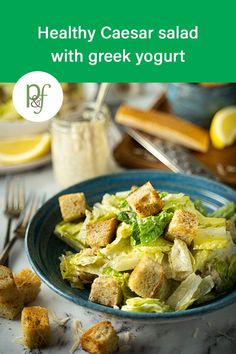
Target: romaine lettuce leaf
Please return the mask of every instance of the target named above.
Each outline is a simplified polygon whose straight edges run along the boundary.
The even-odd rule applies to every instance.
[[[199,228],[193,242],[193,249],[195,250],[199,250],[203,249],[208,250],[224,248],[228,246],[228,245],[232,243],[232,240],[229,232],[226,231],[226,227],[224,226],[220,226],[222,227],[217,227]]]
[[[117,218],[119,221],[124,222],[127,224],[133,225],[131,224],[137,223],[137,214],[131,210],[123,210],[118,214]]]
[[[169,259],[170,265],[172,269],[172,274],[173,279],[180,281],[185,279],[186,277],[192,273],[193,273],[193,262],[194,260],[185,242],[179,239],[175,238],[173,247],[172,248],[169,255]]]
[[[163,199],[168,196],[169,193],[165,191],[159,191],[158,193],[161,199]]]
[[[140,244],[142,245],[146,245],[151,243],[161,236],[163,234],[166,227],[170,222],[172,218],[173,214],[172,212],[168,212],[162,211],[157,215],[148,217],[138,220],[139,236]]]
[[[194,206],[196,210],[200,212],[204,217],[205,215],[206,217],[207,213],[206,209],[203,203],[200,199],[196,199],[195,201],[194,199]]]
[[[107,261],[100,253],[94,255],[92,249],[87,249],[75,254],[69,253],[65,254],[67,255],[62,255],[60,261],[60,268],[63,279],[65,279],[69,281],[73,287],[77,287],[81,286],[86,278],[90,279],[92,275],[98,275],[102,274],[102,271]],[[82,273],[83,277],[80,277]]]
[[[196,299],[194,296],[200,285],[202,281],[202,278],[194,273],[192,273],[184,280],[181,283],[178,287],[167,300],[167,304],[175,311],[181,311],[186,309],[193,304],[193,303]]]
[[[166,227],[172,219],[173,213],[171,212],[161,211],[158,215],[152,216],[147,217],[142,219],[138,218],[136,214],[132,212],[123,212],[118,215],[119,220],[131,225],[132,229],[132,245],[149,245],[156,241],[163,234]]]
[[[229,281],[233,284],[232,285],[236,283],[236,255],[233,255],[230,260],[228,271],[228,277]]]
[[[100,250],[101,254],[108,258],[109,262],[109,266],[117,271],[126,271],[134,269],[137,264],[144,254],[150,255],[156,260],[161,263],[163,256],[163,252],[167,252],[171,249],[172,245],[170,242],[162,238],[155,240],[152,244],[144,246],[140,244],[136,246],[131,245],[130,236],[132,232],[132,225],[121,223],[117,230],[117,236],[115,240],[104,248]]]
[[[220,227],[224,227],[226,226],[226,222],[225,218],[208,217],[204,216],[198,212],[197,214],[198,218],[199,228],[207,228],[212,227],[216,228]]]
[[[143,254],[139,251],[133,248],[131,248],[125,252],[121,252],[121,253],[111,258],[108,263],[109,266],[118,271],[124,271],[133,270],[140,260],[142,258]]]
[[[104,195],[101,203],[97,203],[93,206],[92,213],[92,218],[94,221],[101,220],[102,217],[110,215],[109,219],[110,218],[115,216],[126,210],[130,210],[128,203],[127,203],[125,198],[127,197],[130,192],[131,191],[126,191],[128,192],[117,193],[116,195],[106,194]]]
[[[211,274],[214,281],[217,293],[222,293],[228,290],[233,287],[233,286],[236,282],[236,255],[233,255],[230,259],[226,260],[221,260],[223,259],[217,258],[213,259],[208,265],[208,272]]]
[[[191,201],[190,197],[183,194],[184,193],[179,193],[177,194],[169,194],[163,198],[164,202],[164,205],[163,210],[168,211],[174,212],[175,210],[182,209],[191,211],[195,211],[194,203]]]
[[[117,231],[117,235],[115,240],[104,248],[100,249],[100,253],[108,258],[109,266],[117,271],[125,271],[134,269],[134,268],[142,257],[142,253],[138,250],[131,246],[130,237],[132,230],[132,226],[125,223],[119,225]]]
[[[236,256],[236,245],[232,242],[227,245],[227,247],[223,248],[208,250],[201,250],[193,251],[193,253],[195,261],[194,268],[194,272],[199,271],[203,274],[201,275],[206,275],[207,273],[207,268],[209,268],[210,264],[216,260],[220,260],[225,263],[226,265],[233,256]]]
[[[125,311],[134,312],[152,312],[156,313],[161,312],[166,312],[170,311],[170,307],[166,304],[158,299],[134,297],[126,300],[126,305],[122,306],[121,310]]]
[[[79,222],[75,223],[63,221],[56,225],[54,232],[56,236],[73,248],[77,251],[79,251],[87,246],[84,244],[80,238],[80,232],[83,225],[83,222]]]
[[[73,254],[69,252],[65,255],[62,255],[60,259],[60,270],[62,277],[64,280],[68,280],[70,283],[71,287],[82,289],[84,288],[84,285],[82,281],[79,276],[80,274],[76,267],[76,265],[70,262],[71,257],[73,257]]]
[[[235,203],[231,202],[228,202],[222,207],[218,209],[212,213],[208,214],[208,216],[213,217],[219,218],[219,217],[227,219],[229,219],[233,218],[234,221],[236,221],[236,207]]]
[[[132,231],[132,226],[125,223],[121,223],[118,227],[117,230],[117,234],[115,240],[109,244],[104,248],[103,248],[99,251],[104,255],[110,259],[119,255],[123,252],[128,252],[133,249],[132,248],[130,238]]]
[[[153,249],[153,251],[157,252],[169,253],[173,245],[173,243],[167,240],[162,237],[160,237],[158,238],[148,245],[146,246],[139,245],[135,246],[137,247],[141,250],[149,249]]]
[[[214,287],[214,285],[215,285],[211,275],[207,275],[209,276],[204,277],[201,282],[197,290],[194,295],[195,298],[199,300],[206,296],[207,294],[211,292],[211,291]]]
[[[197,300],[202,298],[212,291],[214,284],[212,277],[210,275],[204,278],[202,278],[194,273],[192,273],[183,281],[181,283],[177,288],[167,300],[167,304],[176,311],[181,311],[186,309],[190,306]]]
[[[203,272],[204,272],[205,267],[207,262],[209,262],[212,257],[212,255],[213,251],[209,250],[197,250],[199,251],[194,251],[194,261],[195,259],[194,266],[194,272],[198,271]]]
[[[92,213],[88,210],[86,210],[86,217],[84,221],[80,231],[79,236],[78,236],[80,240],[83,244],[87,245],[87,240],[86,242],[87,236],[87,224],[89,224],[91,220],[92,216]]]

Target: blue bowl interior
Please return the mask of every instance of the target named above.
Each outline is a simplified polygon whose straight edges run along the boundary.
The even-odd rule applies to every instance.
[[[111,193],[128,190],[133,185],[141,185],[149,180],[159,191],[180,192],[190,195],[192,199],[200,198],[203,202],[209,211],[213,211],[227,202],[232,201],[236,202],[236,192],[231,189],[220,184],[203,178],[150,170],[142,170],[103,176],[80,183],[61,192],[46,202],[37,213],[34,217],[27,231],[26,244],[27,254],[33,268],[38,275],[49,287],[60,295],[82,306],[87,307],[93,310],[125,318],[136,319],[146,319],[153,320],[183,318],[200,315],[204,313],[219,309],[236,301],[236,289],[206,304],[190,308],[184,311],[167,313],[135,313],[127,312],[107,307],[88,301],[89,288],[83,290],[71,288],[68,282],[64,281],[61,276],[59,266],[59,257],[68,250],[73,251],[72,249],[56,237],[53,233],[54,227],[61,219],[58,203],[58,196],[62,194],[78,192],[84,192],[89,205],[93,205],[95,202],[100,201],[105,193]]]

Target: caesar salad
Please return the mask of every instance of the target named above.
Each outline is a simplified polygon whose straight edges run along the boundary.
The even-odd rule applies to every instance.
[[[206,210],[201,200],[192,200],[189,196],[182,193],[159,192],[148,182],[139,188],[134,186],[128,191],[104,195],[101,202],[95,203],[91,208],[87,204],[84,193],[76,193],[59,196],[59,204],[63,220],[55,226],[55,235],[71,246],[74,251],[69,251],[60,256],[60,269],[62,278],[73,287],[81,289],[87,286],[90,290],[89,300],[93,302],[119,309],[123,311],[140,312],[164,312],[185,310],[191,306],[209,301],[223,294],[233,288],[236,282],[236,230],[235,226],[236,216],[236,211],[234,203],[229,203],[209,215]]]

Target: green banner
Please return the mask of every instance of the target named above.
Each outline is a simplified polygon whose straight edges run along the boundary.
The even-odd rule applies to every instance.
[[[53,75],[61,82],[98,82],[102,81],[109,82],[193,82],[197,81],[214,82],[223,82],[236,81],[236,69],[235,50],[236,28],[235,23],[236,1],[178,1],[174,0],[162,1],[152,0],[142,1],[85,1],[71,0],[66,2],[41,0],[40,2],[19,1],[3,2],[1,6],[0,37],[1,42],[0,73],[0,82],[15,82],[23,75],[31,71],[45,71]]]

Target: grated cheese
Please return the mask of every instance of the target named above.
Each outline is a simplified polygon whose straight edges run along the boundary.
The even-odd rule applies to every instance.
[[[55,323],[56,323],[60,326],[63,327],[70,319],[70,317],[68,316],[63,319],[59,319],[55,312],[51,309],[48,310],[50,315]]]

